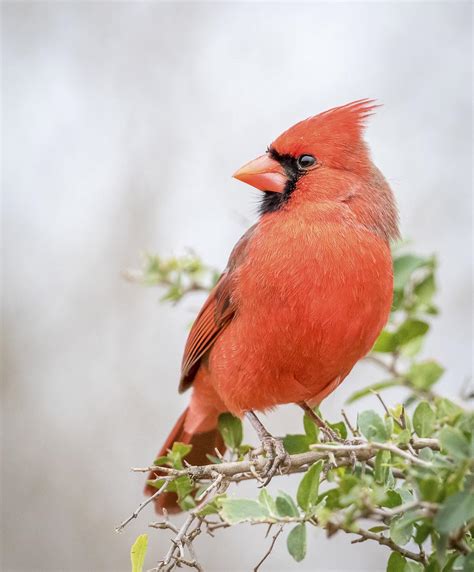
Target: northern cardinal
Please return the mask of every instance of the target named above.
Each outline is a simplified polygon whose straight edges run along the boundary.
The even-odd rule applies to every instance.
[[[218,416],[225,411],[240,417],[246,415],[257,430],[268,455],[276,459],[270,470],[270,478],[285,454],[281,443],[267,432],[253,412],[267,410],[281,404],[294,403],[308,410],[318,404],[342,382],[358,360],[369,352],[388,318],[393,294],[392,262],[389,241],[398,237],[398,215],[392,191],[381,173],[372,162],[362,135],[365,121],[376,107],[373,100],[365,99],[335,108],[297,123],[277,138],[263,155],[243,166],[232,176],[263,191],[259,220],[246,232],[233,249],[226,268],[194,322],[185,347],[179,391],[183,392],[192,387],[191,402],[177,422],[160,453],[164,455],[176,440],[194,446],[187,459],[192,465],[208,464],[207,455],[224,448],[217,426]],[[168,493],[156,498],[156,509],[176,510],[176,495]],[[151,496],[157,489],[147,484],[145,491]]]

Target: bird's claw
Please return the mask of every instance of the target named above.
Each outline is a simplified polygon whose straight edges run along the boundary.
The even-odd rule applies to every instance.
[[[261,487],[266,487],[276,473],[287,465],[289,460],[289,456],[284,447],[282,439],[276,438],[268,434],[262,441],[262,447],[267,459],[268,459],[264,469],[261,474],[262,482]]]
[[[348,455],[350,463],[350,466],[353,472],[355,471],[358,460],[357,456],[354,450],[348,451]],[[356,438],[354,439],[344,439],[338,437],[337,440],[338,443],[349,446],[361,444],[361,440]]]
[[[338,434],[327,425],[324,425],[326,426],[320,428],[321,431],[324,436],[324,440],[328,442],[336,442],[340,443],[344,441]]]
[[[352,440],[348,439],[344,439],[334,432],[330,427],[326,425],[327,426],[321,429],[326,441],[334,442],[338,443],[342,445],[357,445],[362,442],[356,438]],[[352,449],[348,454],[352,471],[354,471],[356,467],[357,461],[357,455]],[[337,466],[336,462],[333,466]]]

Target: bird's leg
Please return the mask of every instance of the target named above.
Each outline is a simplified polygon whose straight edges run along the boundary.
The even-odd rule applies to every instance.
[[[298,404],[308,415],[313,421],[321,430],[329,441],[333,441],[345,444],[351,443],[350,442],[338,436],[317,413],[305,402],[302,402]],[[356,456],[354,451],[350,451],[349,455],[351,462],[352,468],[354,471],[357,460]]]
[[[320,428],[322,432],[325,436],[327,440],[332,441],[339,442],[343,441],[327,424],[306,402],[297,403],[308,415],[316,425]]]
[[[284,447],[282,440],[271,435],[258,418],[253,411],[246,411],[245,416],[250,422],[257,434],[262,446],[262,448],[268,458],[268,462],[262,475],[263,479],[262,486],[266,486],[271,480],[281,466],[284,465],[288,458],[288,455]]]

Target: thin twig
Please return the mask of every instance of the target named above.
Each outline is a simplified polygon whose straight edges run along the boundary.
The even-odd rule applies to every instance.
[[[386,518],[391,518],[395,516],[418,508],[423,509],[431,513],[436,513],[439,507],[438,504],[421,501],[416,501],[416,500],[395,507],[391,509],[373,507],[371,510],[372,513]]]
[[[167,477],[162,486],[151,496],[146,500],[141,503],[133,513],[116,528],[116,532],[121,532],[126,525],[138,516],[141,511],[149,504],[153,501],[164,492],[168,484],[169,480]]]
[[[387,416],[393,419],[393,420],[403,431],[404,427],[402,424],[399,419],[397,419],[395,415],[391,412],[385,402],[378,391],[373,391],[371,392],[375,395],[382,405],[385,411]]]
[[[366,541],[367,540],[373,540],[380,544],[388,547],[393,551],[397,551],[404,557],[423,564],[426,564],[426,558],[424,554],[416,553],[408,550],[398,545],[389,538],[382,535],[374,533],[359,527],[352,528],[341,524],[336,524],[335,527],[347,533],[359,535],[361,538],[352,541],[352,544]]]
[[[354,437],[358,438],[360,437],[360,433],[357,428],[352,425],[344,409],[341,409],[341,414],[346,424]]]
[[[278,537],[282,532],[283,530],[283,525],[282,525],[273,536],[269,548],[265,554],[255,567],[253,572],[258,572],[258,571],[261,566],[271,553]]]

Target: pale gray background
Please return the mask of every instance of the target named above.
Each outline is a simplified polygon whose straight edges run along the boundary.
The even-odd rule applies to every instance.
[[[267,144],[291,123],[333,106],[364,97],[377,97],[384,105],[371,120],[367,135],[376,161],[393,186],[399,201],[403,233],[421,253],[440,254],[440,303],[443,310],[424,352],[440,359],[448,369],[441,388],[455,396],[471,369],[471,75],[471,7],[469,3],[282,3],[278,4],[18,3],[3,4],[3,136],[4,290],[3,558],[5,570],[128,571],[129,548],[136,535],[144,531],[153,514],[148,510],[120,536],[113,529],[141,500],[142,477],[129,473],[129,466],[148,464],[189,397],[175,393],[186,328],[202,301],[198,296],[175,308],[158,304],[159,292],[123,282],[120,271],[139,265],[139,252],[181,253],[190,245],[213,265],[223,267],[233,244],[255,217],[257,192],[230,178],[235,168],[264,151]],[[264,570],[384,570],[388,551],[380,546],[352,546],[343,535],[326,541],[321,533],[310,533],[308,558],[298,566],[288,557],[283,539]],[[201,538],[196,545],[207,570],[250,570],[266,550],[261,529],[242,526],[211,541]],[[323,411],[334,419],[349,392],[381,376],[364,364],[325,403]],[[275,434],[299,429],[300,414],[290,405],[266,419]],[[151,567],[167,545],[164,536],[151,531]],[[292,490],[297,481],[280,477],[271,487]],[[238,494],[253,494],[252,489],[241,487]]]

